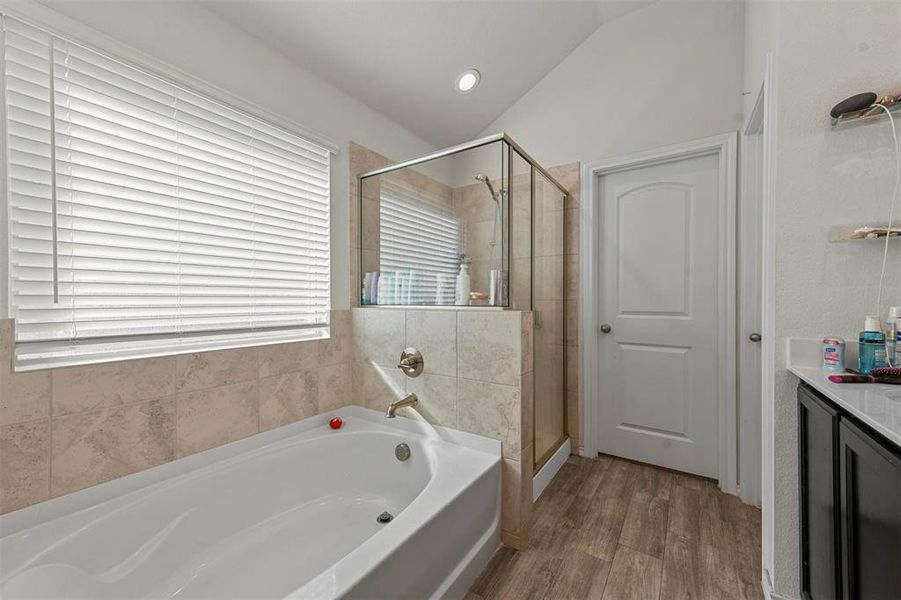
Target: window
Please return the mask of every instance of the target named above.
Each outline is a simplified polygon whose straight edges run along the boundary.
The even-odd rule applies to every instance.
[[[455,277],[459,270],[461,249],[460,238],[460,224],[449,202],[383,177],[380,182],[379,222],[380,226],[380,265],[384,275],[394,289],[378,302],[386,304],[453,304],[455,297]]]
[[[11,317],[15,318],[17,368],[25,369],[300,339],[321,334],[327,324],[329,300],[329,150],[292,133],[110,57],[3,16]]]

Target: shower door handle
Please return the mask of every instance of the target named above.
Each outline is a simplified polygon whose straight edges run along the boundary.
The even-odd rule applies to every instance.
[[[610,324],[604,323],[599,328],[600,332],[604,334],[609,334],[612,330],[612,328]]]

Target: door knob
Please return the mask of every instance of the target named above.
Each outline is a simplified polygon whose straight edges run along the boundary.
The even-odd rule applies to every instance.
[[[755,332],[750,334],[748,339],[752,342],[757,343],[759,343],[762,339],[762,338],[761,334]]]
[[[601,332],[605,334],[609,334],[612,330],[612,328],[610,324],[604,323],[599,328]]]

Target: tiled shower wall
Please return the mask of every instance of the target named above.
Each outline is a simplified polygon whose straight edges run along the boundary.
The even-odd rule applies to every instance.
[[[349,404],[352,390],[350,378],[352,346],[350,311],[333,311],[331,339],[99,364],[22,373],[10,371],[13,336],[12,320],[0,320],[0,513],[8,512],[182,457]]]
[[[531,312],[470,309],[396,309],[369,307],[352,309],[353,332],[356,345],[353,372],[355,404],[383,412],[390,403],[413,391],[418,395],[419,405],[401,412],[404,416],[501,440],[503,456],[502,483],[502,531],[505,544],[521,548],[528,540],[532,493],[532,333]],[[402,351],[411,345],[422,353],[425,365],[423,373],[417,378],[407,377],[397,366]]]

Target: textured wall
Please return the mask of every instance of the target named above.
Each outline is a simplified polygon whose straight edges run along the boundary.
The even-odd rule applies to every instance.
[[[505,130],[544,166],[578,161],[587,162],[736,130],[742,122],[743,1],[690,1],[671,0],[654,3],[601,26],[535,86],[483,131],[485,135]]]
[[[350,365],[352,344],[349,310],[332,312],[332,335],[330,339],[63,368],[24,373],[11,372],[12,320],[0,320],[0,514],[100,483],[346,405],[351,401]]]
[[[894,180],[894,155],[888,122],[834,131],[829,124],[828,110],[836,101],[862,90],[882,91],[901,85],[901,4],[894,2],[791,2],[781,4],[778,55],[776,266],[775,499],[774,583],[777,591],[790,596],[799,595],[798,535],[796,379],[785,371],[785,338],[838,335],[855,340],[866,315],[875,311],[877,281],[884,245],[871,242],[829,243],[829,230],[835,226],[886,223]],[[901,243],[892,242],[888,262],[889,275],[883,301],[883,317],[889,304],[901,305]]]

